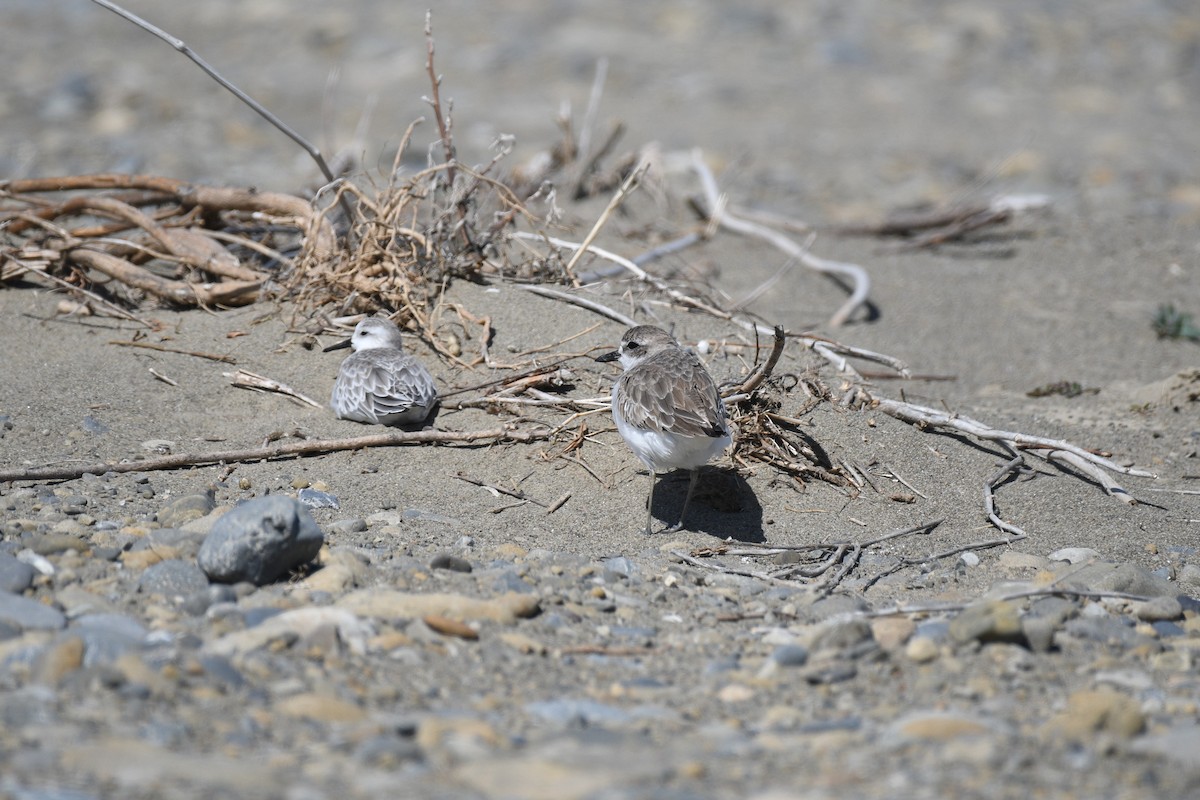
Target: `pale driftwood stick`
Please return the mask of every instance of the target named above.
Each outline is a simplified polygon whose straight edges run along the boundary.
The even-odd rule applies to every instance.
[[[984,497],[984,507],[989,520],[998,529],[1015,537],[1012,541],[1026,538],[1026,534],[1021,528],[1001,520],[995,510],[995,491],[1000,481],[1024,464],[1024,457],[1018,454],[996,471],[983,485]]]
[[[211,211],[233,211],[256,212],[278,217],[295,217],[299,222],[298,227],[306,228],[315,256],[329,259],[335,250],[336,242],[332,226],[308,201],[296,196],[274,192],[264,192],[249,188],[203,186],[176,179],[157,176],[104,173],[92,175],[23,179],[0,182],[0,189],[16,194],[81,190],[130,189],[158,192],[169,195],[185,206],[198,206]]]
[[[83,210],[88,210],[116,218],[143,230],[169,253],[190,266],[224,277],[247,281],[261,281],[266,277],[254,270],[241,266],[237,259],[202,233],[186,229],[167,229],[160,225],[157,221],[135,207],[114,198],[102,197],[82,198]]]
[[[1148,596],[1116,591],[1077,590],[1068,588],[1050,587],[1042,589],[1035,589],[1009,593],[996,598],[997,602],[1038,597],[1054,596],[1075,597],[1089,599],[1102,599],[1111,598],[1128,600],[1136,602],[1147,602],[1154,599]],[[895,606],[883,609],[855,612],[855,616],[870,618],[916,614],[924,615],[934,613],[961,611],[967,607],[969,602],[903,606]]]
[[[668,255],[678,252],[705,240],[706,236],[697,232],[691,232],[642,253],[630,259],[635,265],[641,266]],[[579,274],[578,277],[581,284],[587,284],[615,276],[626,270],[620,264],[614,264],[606,267],[601,267]]]
[[[1063,450],[1112,472],[1139,477],[1157,478],[1154,473],[1121,465],[1078,446],[1065,441],[995,429],[969,417],[961,416],[914,404],[882,398],[871,398],[871,406],[904,421],[925,426],[954,429],[978,438],[1002,443],[1007,442],[1015,449]]]
[[[1097,482],[1107,494],[1129,505],[1134,505],[1138,502],[1109,475],[1094,464],[1082,459],[1074,453],[1062,450],[1049,450],[1044,456],[1047,460],[1064,462],[1079,470]],[[1044,453],[1037,451],[1029,451],[1039,455]]]
[[[87,249],[86,245],[72,247],[68,252],[67,257],[83,266],[95,269],[128,285],[165,300],[185,306],[245,305],[256,301],[262,281],[224,281],[216,283],[190,283],[164,279],[123,259],[98,251]]]
[[[708,213],[723,227],[740,234],[753,236],[763,239],[810,269],[829,274],[839,275],[847,279],[853,287],[851,296],[830,319],[828,324],[834,328],[844,324],[854,312],[868,300],[870,289],[870,276],[860,265],[817,257],[787,236],[764,225],[739,218],[725,210],[721,210],[720,193],[715,179],[699,152],[695,151],[693,155],[693,168],[699,177],[704,190]]]
[[[534,284],[518,284],[520,288],[543,297],[560,300],[592,311],[628,327],[636,327],[638,323],[631,318],[594,301]]]
[[[208,466],[220,463],[265,461],[291,456],[303,456],[366,448],[429,444],[522,443],[545,440],[552,434],[551,429],[523,430],[507,426],[491,429],[472,431],[446,431],[440,430],[396,431],[347,439],[327,440],[308,440],[247,449],[198,454],[180,454],[138,461],[101,462],[74,466],[54,466],[0,470],[0,482],[75,479],[85,474],[92,474],[159,471],[197,466]]]
[[[233,386],[252,390],[276,393],[292,397],[315,408],[323,408],[322,404],[296,391],[290,386],[243,369],[239,369],[234,373],[223,373],[223,376],[229,378]]]

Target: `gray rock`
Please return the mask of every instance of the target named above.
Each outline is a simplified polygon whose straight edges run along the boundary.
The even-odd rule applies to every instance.
[[[1104,563],[1091,564],[1071,573],[1066,580],[1070,585],[1094,591],[1122,592],[1154,597],[1161,596],[1175,596],[1178,592],[1177,587],[1169,581],[1154,576],[1149,570],[1130,562],[1120,564]]]
[[[781,666],[788,667],[804,666],[807,663],[809,654],[807,648],[801,645],[792,644],[794,645],[781,645],[775,648],[770,657],[771,660]]]
[[[826,651],[845,651],[856,650],[863,642],[873,642],[873,636],[869,623],[860,617],[845,619],[833,619],[820,624],[811,641],[813,652]]]
[[[35,571],[32,566],[7,553],[0,553],[0,592],[19,594],[31,586],[35,575]]]
[[[324,542],[324,533],[299,501],[282,495],[271,495],[249,501],[236,507],[217,520],[200,549],[198,561],[201,568],[214,582],[231,583],[245,580],[260,585],[270,583],[290,570],[315,558]]]
[[[1019,607],[1011,601],[995,600],[982,600],[971,603],[950,621],[949,633],[951,638],[960,644],[975,640],[983,642],[1005,642],[1024,643],[1024,637],[1021,623]]]
[[[344,535],[363,532],[367,530],[368,526],[366,521],[360,518],[352,518],[346,519],[338,520],[328,525],[330,534]]]
[[[1064,561],[1072,564],[1076,564],[1099,560],[1101,557],[1099,552],[1091,548],[1077,547],[1070,547],[1057,550],[1049,554],[1047,557],[1050,561]]]
[[[209,583],[207,577],[194,563],[177,559],[168,559],[152,565],[146,569],[138,583],[139,591],[145,594],[156,595],[172,598],[184,598],[208,588]]]
[[[842,594],[834,594],[816,601],[804,611],[806,618],[814,622],[818,622],[838,616],[866,611],[869,607],[865,600],[859,596]]]
[[[627,557],[621,556],[605,559],[603,576],[605,581],[610,583],[620,579],[629,579],[636,573],[637,567]]]
[[[1177,598],[1169,596],[1157,596],[1148,601],[1133,603],[1132,610],[1137,619],[1150,622],[1175,620],[1183,616],[1183,607]]]
[[[37,601],[20,595],[0,592],[0,621],[22,630],[58,630],[66,626],[66,617],[61,611]]]
[[[300,502],[311,508],[327,508],[340,509],[340,502],[337,496],[326,492],[311,488],[304,488],[299,491],[297,496]]]
[[[203,494],[191,495],[177,498],[159,510],[156,520],[164,527],[178,528],[191,521],[206,516],[215,508],[215,498],[211,490]]]
[[[148,631],[139,621],[126,615],[101,613],[87,615],[79,618],[72,623],[70,633],[78,636],[83,640],[85,647],[83,662],[83,667],[90,667],[112,663],[124,653],[140,647],[144,644]]]
[[[237,599],[237,595],[232,586],[224,584],[209,584],[205,588],[186,597],[179,608],[185,612],[194,616],[202,615],[212,606],[217,603],[234,603]]]

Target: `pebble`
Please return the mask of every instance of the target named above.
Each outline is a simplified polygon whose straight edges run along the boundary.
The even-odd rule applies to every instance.
[[[1106,592],[1121,592],[1151,597],[1164,596],[1173,597],[1178,594],[1177,587],[1171,582],[1153,575],[1150,571],[1139,565],[1128,562],[1118,564],[1103,562],[1090,564],[1071,572],[1067,580],[1070,585],[1093,591]]]
[[[0,621],[22,630],[57,630],[66,626],[66,618],[62,612],[55,608],[24,596],[7,593],[0,593]]]
[[[770,660],[779,666],[788,667],[792,667],[803,666],[807,663],[809,655],[808,649],[801,645],[780,645],[771,653]]]
[[[214,493],[209,491],[202,494],[188,495],[173,500],[159,510],[156,519],[163,528],[178,528],[191,521],[208,515],[215,507]]]
[[[303,505],[294,499],[280,495],[270,495],[251,500],[232,509],[217,521],[201,546],[198,556],[199,566],[212,580],[227,583],[247,581],[261,586],[272,582],[292,569],[308,562],[316,557],[324,541],[324,534]]]
[[[1181,618],[1183,614],[1182,606],[1177,598],[1169,596],[1158,596],[1144,602],[1133,602],[1132,607],[1132,612],[1137,619],[1150,622],[1175,620]]]
[[[327,723],[352,723],[361,721],[366,718],[366,712],[360,705],[337,697],[331,694],[315,692],[306,692],[289,696],[276,701],[273,706],[275,712],[286,716]]]
[[[985,600],[971,603],[954,617],[949,624],[949,634],[952,640],[960,644],[975,640],[982,642],[1021,642],[1024,638],[1021,624],[1020,609],[1016,602],[1000,600]]]
[[[1094,549],[1081,547],[1069,547],[1060,549],[1048,554],[1047,558],[1051,561],[1064,561],[1071,564],[1078,564],[1101,560],[1101,554]]]
[[[519,619],[536,615],[541,608],[538,598],[524,593],[508,593],[485,600],[454,594],[437,594],[409,593],[388,589],[369,588],[357,590],[339,599],[335,605],[363,616],[390,619],[413,619],[431,615],[443,616],[462,621],[491,621],[512,625]]]
[[[314,488],[302,488],[297,494],[297,499],[306,506],[312,508],[332,508],[336,510],[340,510],[340,502],[337,496]]]
[[[916,622],[906,617],[883,617],[872,619],[870,623],[872,636],[882,649],[888,652],[895,652],[905,645],[916,630]]]
[[[463,573],[471,573],[473,568],[471,564],[467,559],[448,553],[442,552],[434,556],[431,560],[429,565],[431,569],[439,569]]]
[[[31,586],[36,572],[32,566],[12,555],[5,553],[0,553],[0,592],[19,594]]]
[[[1127,739],[1141,732],[1145,726],[1145,718],[1137,701],[1123,694],[1108,689],[1076,691],[1068,697],[1066,708],[1049,719],[1041,728],[1043,738],[1049,740],[1064,740],[1087,743],[1097,733],[1108,733],[1122,739]]]
[[[930,637],[916,634],[908,643],[905,648],[905,656],[916,663],[927,663],[939,657],[940,653],[940,647],[937,641]]]
[[[989,735],[995,732],[994,726],[987,721],[972,715],[941,711],[918,711],[909,713],[892,723],[890,730],[892,736],[904,739],[946,743],[954,741],[962,737]]]
[[[179,600],[207,589],[210,583],[204,572],[193,562],[174,559],[169,559],[152,565],[144,571],[138,583],[139,592],[150,595],[156,595]]]

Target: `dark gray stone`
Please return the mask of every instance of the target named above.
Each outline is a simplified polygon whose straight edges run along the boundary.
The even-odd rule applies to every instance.
[[[209,585],[207,577],[194,563],[177,559],[169,559],[153,565],[146,569],[139,581],[138,588],[143,594],[158,595],[173,598],[185,598],[203,590]]]
[[[305,505],[311,508],[327,508],[340,509],[340,503],[338,497],[332,494],[311,488],[303,488],[298,493],[298,499]]]
[[[36,573],[32,566],[11,555],[4,553],[0,553],[0,592],[19,594],[31,586]]]
[[[807,663],[809,654],[807,648],[801,645],[795,644],[789,645],[781,645],[775,648],[770,657],[770,659],[781,666],[790,667],[804,666]]]
[[[430,569],[440,569],[464,573],[468,573],[472,572],[472,565],[466,559],[447,553],[439,553],[430,560]]]
[[[315,558],[324,542],[324,534],[302,503],[292,498],[281,495],[272,495],[248,501],[236,507],[217,520],[201,547],[198,556],[199,567],[214,581],[225,583],[248,581],[258,585],[270,583],[290,570]]]
[[[224,584],[210,584],[202,590],[187,596],[181,605],[181,609],[187,613],[197,616],[204,614],[212,605],[222,602],[236,603],[237,596],[232,586]]]

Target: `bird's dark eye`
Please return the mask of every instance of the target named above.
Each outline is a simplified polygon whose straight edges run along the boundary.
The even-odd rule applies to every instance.
[[[640,343],[634,341],[628,343],[626,349],[629,350],[634,351],[641,348]]]

